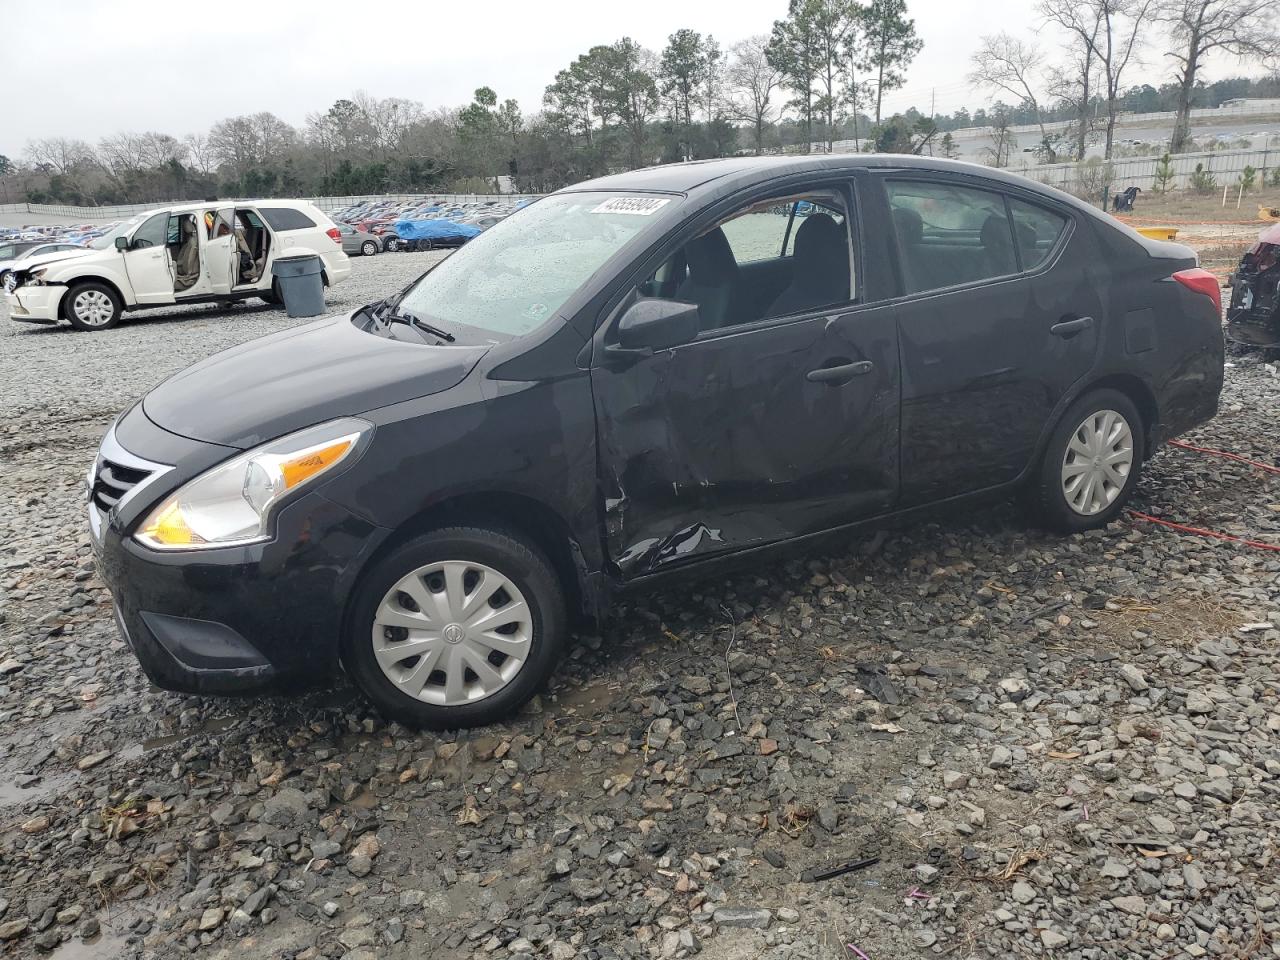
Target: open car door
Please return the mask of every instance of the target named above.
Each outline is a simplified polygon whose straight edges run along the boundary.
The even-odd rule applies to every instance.
[[[210,280],[210,292],[214,294],[229,294],[234,286],[237,272],[238,255],[236,243],[234,208],[228,207],[214,211],[205,249],[206,253],[205,260]]]

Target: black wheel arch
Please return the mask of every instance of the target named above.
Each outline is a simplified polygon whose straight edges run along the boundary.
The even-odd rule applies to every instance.
[[[366,572],[374,568],[381,559],[407,541],[441,528],[469,526],[504,530],[526,538],[542,552],[551,565],[564,590],[566,606],[576,627],[597,626],[604,620],[609,594],[603,575],[589,566],[578,539],[563,518],[551,507],[535,498],[510,492],[485,491],[455,495],[433,504],[399,524],[392,533],[364,563],[349,597],[354,598],[359,592]],[[344,626],[354,604],[349,598],[344,616]]]

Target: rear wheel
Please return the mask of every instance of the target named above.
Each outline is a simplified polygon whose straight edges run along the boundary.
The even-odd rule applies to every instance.
[[[373,240],[365,240],[361,246],[361,251],[363,256],[373,256],[379,252],[379,248],[377,242]]]
[[[258,294],[259,298],[269,305],[277,305],[281,303],[281,296],[279,288],[278,281],[273,280],[271,288],[269,292],[264,291]]]
[[[355,597],[344,640],[344,659],[353,678],[384,715],[410,726],[433,729],[451,729],[489,724],[513,713],[540,689],[556,665],[567,633],[564,592],[549,562],[533,544],[506,530],[454,526],[436,531],[402,545],[374,566]]]
[[[84,282],[72,286],[65,296],[63,303],[63,313],[71,325],[77,329],[87,331],[99,331],[112,328],[119,322],[123,307],[116,293],[105,285],[97,282]]]
[[[1077,400],[1059,422],[1047,446],[1038,473],[1028,494],[1035,518],[1050,529],[1071,533],[1103,527],[1118,515],[1133,493],[1145,458],[1143,423],[1137,408],[1127,396],[1115,390],[1101,388]]]

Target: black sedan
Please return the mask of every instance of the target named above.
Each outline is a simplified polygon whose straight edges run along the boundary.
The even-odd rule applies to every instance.
[[[199,363],[157,387],[112,425],[89,476],[89,520],[102,574],[114,594],[119,627],[154,681],[172,689],[206,693],[293,686],[346,671],[387,715],[417,726],[454,727],[492,722],[525,703],[550,675],[576,620],[602,619],[614,595],[783,548],[818,549],[818,541],[938,507],[955,512],[985,498],[1021,495],[1036,522],[1069,533],[1097,528],[1118,517],[1152,451],[1215,415],[1224,371],[1218,283],[1184,246],[1149,240],[1071,197],[1012,175],[960,163],[899,156],[827,156],[816,158],[735,159],[652,168],[584,183],[525,206],[385,301],[240,346]]]

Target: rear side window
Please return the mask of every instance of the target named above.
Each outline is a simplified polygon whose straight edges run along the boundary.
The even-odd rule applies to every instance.
[[[888,180],[886,184],[896,233],[907,293],[917,293],[1016,274],[1019,270],[1013,235],[1003,195],[989,191],[943,183]]]
[[[1015,235],[1021,258],[1023,270],[1031,270],[1041,265],[1054,249],[1067,226],[1067,218],[1055,212],[1010,197],[1009,202],[1014,224]]]
[[[291,208],[282,208],[260,207],[258,210],[269,226],[276,231],[285,231],[312,228],[316,226],[315,222],[305,214],[298,210]]]

